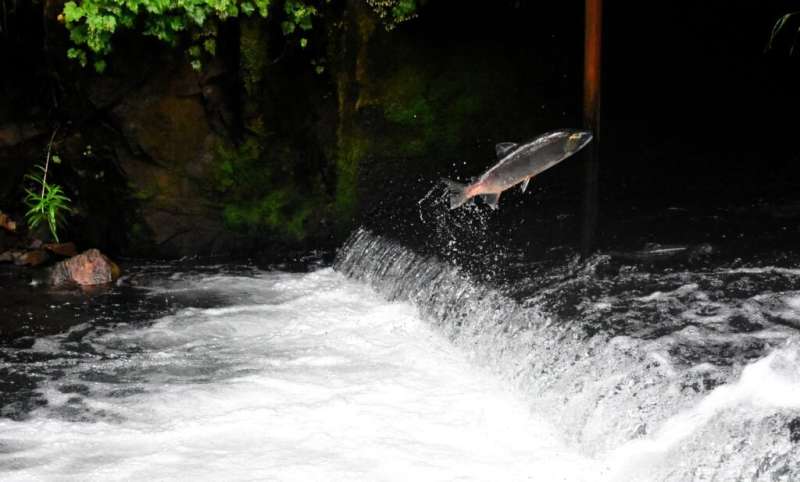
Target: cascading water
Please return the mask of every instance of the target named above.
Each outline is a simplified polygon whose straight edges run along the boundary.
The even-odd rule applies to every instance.
[[[0,385],[0,480],[108,481],[113,480],[349,480],[379,481],[434,480],[591,480],[605,469],[568,448],[549,424],[532,414],[523,400],[488,373],[470,365],[464,354],[422,320],[409,303],[387,302],[371,289],[326,267],[310,273],[264,272],[251,266],[191,268],[170,266],[130,268],[126,282],[91,303],[94,310],[86,319],[61,334],[0,340],[0,358],[4,384]],[[84,306],[78,295],[70,306]]]
[[[335,269],[371,285],[390,300],[407,300],[480,365],[487,365],[524,392],[533,412],[552,420],[568,441],[609,468],[610,480],[796,480],[800,478],[800,335],[800,270],[765,267],[732,267],[692,271],[652,271],[613,267],[609,256],[596,256],[584,263],[572,259],[555,270],[537,272],[536,279],[519,279],[505,288],[485,286],[464,270],[430,256],[424,256],[362,228],[354,234],[337,259]]]
[[[311,273],[288,273],[245,266],[188,267],[175,265],[129,267],[129,276],[118,286],[98,296],[55,294],[60,301],[26,313],[29,320],[54,318],[73,327],[46,336],[23,330],[20,335],[0,337],[0,473],[2,480],[135,480],[144,479],[253,480],[798,480],[800,470],[800,271],[767,261],[653,269],[621,263],[604,254],[581,261],[567,249],[551,250],[546,261],[531,261],[509,248],[485,257],[497,245],[479,243],[472,255],[462,254],[464,231],[444,226],[435,242],[444,259],[360,228],[339,252],[333,269],[316,266]],[[471,208],[467,216],[484,236],[492,232],[484,212]],[[501,260],[504,269],[487,275],[480,270]]]

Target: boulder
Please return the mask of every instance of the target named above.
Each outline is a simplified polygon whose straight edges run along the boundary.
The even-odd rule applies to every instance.
[[[48,261],[49,257],[48,253],[41,249],[35,249],[27,251],[18,254],[14,259],[15,265],[36,267],[41,265]]]
[[[72,257],[77,255],[78,253],[76,246],[73,242],[69,242],[65,243],[46,243],[41,246],[43,249],[48,251],[59,256],[66,257]]]
[[[4,229],[11,232],[15,232],[18,224],[14,221],[7,215],[1,212],[0,213],[0,228]]]
[[[120,268],[97,249],[91,249],[60,262],[53,267],[49,279],[51,285],[56,286],[73,283],[83,286],[101,285],[113,282],[120,277]]]
[[[13,123],[0,125],[0,148],[11,147],[18,145],[44,133],[42,129],[32,124],[15,124]]]

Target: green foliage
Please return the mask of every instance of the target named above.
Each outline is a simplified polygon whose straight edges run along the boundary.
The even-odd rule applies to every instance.
[[[191,65],[196,69],[201,69],[204,58],[215,55],[219,23],[232,18],[256,16],[267,18],[271,10],[277,10],[282,31],[303,49],[309,47],[309,34],[315,18],[320,16],[321,4],[329,4],[331,0],[69,0],[64,5],[63,15],[73,46],[68,49],[67,56],[85,66],[91,63],[99,73],[106,69],[106,57],[112,52],[112,41],[115,35],[123,30],[135,30],[173,46],[177,46],[188,41],[187,51]],[[417,16],[418,0],[366,0],[388,31]],[[315,63],[315,69],[319,74],[324,70],[324,66]]]
[[[273,0],[82,0],[66,2],[64,6],[64,18],[73,46],[67,52],[68,57],[85,66],[91,61],[99,73],[107,67],[104,59],[112,50],[112,38],[123,29],[136,29],[145,35],[153,37],[175,47],[187,39],[189,43],[187,50],[191,64],[196,69],[201,68],[204,57],[215,54],[219,22],[232,18],[257,15],[263,18],[267,18]],[[312,20],[318,13],[318,8],[311,3],[315,0],[283,0],[283,11],[285,19],[280,23],[286,36],[298,33],[298,43],[304,48],[308,45],[307,31],[312,28]]]
[[[286,188],[282,188],[268,193],[259,198],[247,201],[235,202],[229,202],[224,206],[223,219],[227,226],[236,231],[252,235],[276,234],[295,240],[303,240],[307,235],[306,223],[313,210],[313,204]]]
[[[223,220],[230,229],[253,236],[275,236],[297,240],[303,240],[308,235],[308,222],[315,207],[324,204],[322,197],[316,189],[301,188],[291,181],[292,175],[279,167],[286,164],[278,151],[269,156],[263,152],[257,139],[251,138],[235,148],[219,148],[217,152],[213,182],[213,189],[223,195]]]
[[[24,202],[28,208],[26,219],[29,229],[33,230],[46,220],[52,237],[58,242],[57,227],[63,225],[64,216],[72,211],[69,205],[71,201],[65,194],[59,185],[46,182],[47,170],[46,166],[37,165],[36,169],[42,172],[34,172],[24,176],[33,183],[33,187],[25,189],[26,193]]]
[[[775,24],[771,32],[766,48],[767,51],[776,50],[783,50],[790,56],[795,55],[797,49],[800,44],[800,12],[794,12],[783,15]]]
[[[341,136],[337,161],[337,179],[335,204],[338,217],[343,221],[348,220],[355,211],[358,197],[358,184],[359,164],[369,150],[370,144],[364,136]]]
[[[266,31],[261,24],[252,20],[247,20],[240,23],[240,34],[239,38],[240,54],[240,70],[242,81],[245,91],[247,100],[256,99],[259,93],[258,89],[263,77],[267,63],[268,39]]]
[[[286,15],[286,19],[281,24],[282,30],[285,35],[291,34],[299,29],[304,32],[309,31],[312,27],[312,17],[317,14],[317,10],[314,6],[308,5],[299,0],[286,0],[284,6],[284,11]],[[306,37],[301,37],[300,41],[301,47],[305,47],[307,42]]]
[[[430,155],[437,151],[453,149],[463,138],[462,127],[478,113],[483,105],[487,104],[486,93],[492,90],[490,82],[477,66],[474,71],[453,76],[449,75],[431,75],[430,70],[411,63],[400,65],[396,72],[384,81],[381,96],[372,100],[382,107],[387,120],[394,124],[393,135],[383,149],[402,156],[420,157]]]
[[[401,23],[416,18],[418,9],[417,0],[366,0],[368,4],[378,16],[387,30],[391,30]]]

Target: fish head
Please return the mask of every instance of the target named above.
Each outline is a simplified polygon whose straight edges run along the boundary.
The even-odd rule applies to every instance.
[[[593,136],[591,132],[587,130],[574,130],[569,133],[564,146],[565,154],[570,155],[576,153],[588,144],[592,140]]]

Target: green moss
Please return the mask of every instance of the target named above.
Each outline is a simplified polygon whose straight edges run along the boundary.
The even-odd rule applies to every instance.
[[[254,237],[275,237],[298,241],[307,237],[309,233],[309,222],[315,207],[325,204],[320,189],[301,188],[293,181],[291,172],[284,172],[273,167],[286,164],[279,151],[264,151],[257,139],[251,138],[238,146],[218,149],[214,165],[213,188],[219,195],[224,223],[231,230]]]
[[[316,201],[301,196],[295,191],[291,189],[281,189],[269,192],[259,199],[229,203],[225,205],[223,212],[223,218],[227,227],[236,231],[254,236],[273,235],[298,241],[305,239],[308,235],[308,220],[313,212]]]
[[[250,138],[236,147],[219,145],[216,150],[212,177],[213,189],[219,192],[232,194],[237,197],[246,197],[261,191],[261,185],[269,184],[272,174],[268,164],[261,162],[261,149],[258,140],[254,138]]]
[[[152,184],[139,188],[133,183],[129,183],[129,188],[132,195],[137,201],[144,202],[150,201],[155,199],[159,192],[158,186]]]
[[[286,231],[294,238],[298,240],[304,239],[307,235],[307,227],[308,221],[314,210],[314,206],[307,203],[295,209],[292,216],[286,221]]]
[[[134,251],[140,254],[146,254],[156,249],[153,243],[153,234],[149,228],[142,222],[133,222],[130,226],[127,235],[129,244]]]
[[[405,65],[387,79],[380,99],[372,99],[383,104],[386,117],[393,122],[403,125],[428,125],[436,120],[426,95],[428,78],[427,80],[425,74],[418,66]]]
[[[247,99],[255,99],[260,92],[267,64],[268,54],[268,36],[263,22],[256,17],[242,20],[240,27],[239,45],[240,49],[240,73]]]
[[[360,163],[370,147],[368,142],[363,136],[353,136],[349,137],[340,137],[340,143],[337,161],[337,177],[335,205],[337,217],[341,223],[348,223],[356,209],[358,198],[358,175]]]
[[[450,151],[464,139],[464,127],[487,103],[483,97],[488,90],[482,80],[483,76],[478,73],[461,73],[457,75],[436,75],[436,70],[414,62],[404,64],[386,78],[380,91],[371,91],[364,104],[381,106],[386,120],[394,124],[394,130],[380,144],[383,151],[397,156],[420,157]]]
[[[408,127],[417,127],[430,128],[435,123],[436,117],[434,110],[424,95],[419,95],[403,101],[394,101],[387,105],[384,113],[387,119],[397,124]]]

